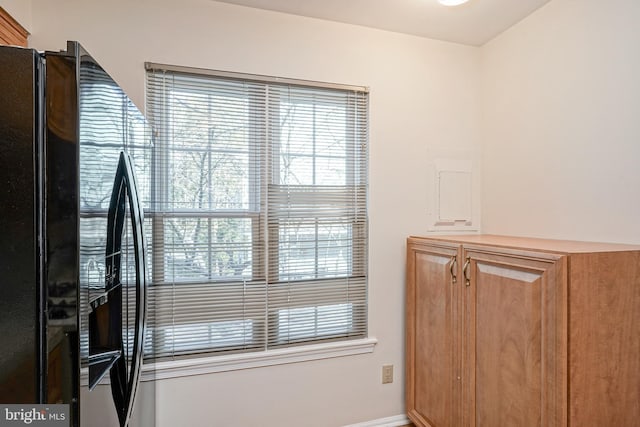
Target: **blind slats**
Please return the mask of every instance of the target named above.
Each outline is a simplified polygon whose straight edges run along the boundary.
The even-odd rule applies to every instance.
[[[367,165],[368,93],[358,91],[256,81],[255,76],[246,79],[178,72],[155,67],[147,71],[147,111],[154,135],[149,237],[153,242],[153,278],[149,293],[151,339],[147,344],[152,358],[176,357],[222,351],[252,351],[324,339],[348,339],[367,335]]]

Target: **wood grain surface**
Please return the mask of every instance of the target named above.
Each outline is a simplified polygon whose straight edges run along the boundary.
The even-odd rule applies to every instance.
[[[409,416],[416,426],[513,427],[640,426],[640,246],[560,241],[496,236],[437,236],[432,238],[408,238],[407,279],[407,407]],[[446,259],[457,251],[457,266]],[[458,286],[452,286],[451,272],[458,276]],[[439,347],[451,352],[450,357],[442,356]],[[443,393],[436,397],[436,388]]]
[[[28,32],[5,10],[0,6],[0,44],[27,47],[27,42]]]
[[[569,392],[570,417],[572,426],[600,426],[635,427],[640,425],[640,252],[617,254],[588,254],[571,257],[571,267],[569,316],[570,320],[569,359],[570,386]]]
[[[408,256],[413,260],[408,264],[407,279],[407,293],[408,297],[407,324],[408,329],[407,340],[407,406],[409,417],[419,426],[455,426],[456,418],[453,411],[457,406],[455,358],[457,333],[455,320],[457,316],[455,288],[451,274],[451,268],[456,265],[454,258],[457,254],[456,249],[421,246],[409,249]]]

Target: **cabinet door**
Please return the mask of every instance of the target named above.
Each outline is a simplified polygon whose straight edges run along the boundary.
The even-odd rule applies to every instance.
[[[490,427],[529,427],[566,425],[566,353],[566,342],[563,338],[566,328],[566,258],[558,255],[509,250],[466,247],[464,253],[464,296],[462,344],[463,360],[463,425]]]
[[[407,361],[406,369],[407,383],[407,410],[409,418],[419,427],[430,426],[435,427],[458,426],[457,417],[460,408],[456,380],[459,373],[459,360],[457,348],[459,335],[458,309],[457,305],[458,297],[459,279],[458,245],[433,245],[422,243],[409,245],[407,261]]]

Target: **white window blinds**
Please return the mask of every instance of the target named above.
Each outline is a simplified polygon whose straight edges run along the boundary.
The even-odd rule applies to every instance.
[[[154,131],[151,217],[152,283],[150,290],[150,336],[154,359],[221,351],[251,351],[322,340],[361,338],[367,334],[366,290],[367,282],[367,193],[368,93],[361,88],[322,85],[147,64],[147,113]]]

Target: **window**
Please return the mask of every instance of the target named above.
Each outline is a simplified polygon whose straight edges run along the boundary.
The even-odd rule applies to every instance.
[[[360,338],[366,336],[367,230],[367,135],[368,93],[362,88],[342,87],[147,64],[147,113],[154,132],[151,173],[151,207],[147,215],[151,223],[152,283],[150,287],[150,344],[155,359],[221,351],[253,351],[318,341]]]

